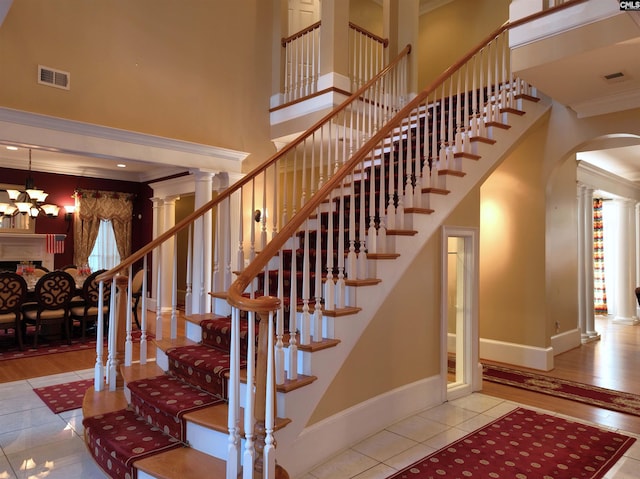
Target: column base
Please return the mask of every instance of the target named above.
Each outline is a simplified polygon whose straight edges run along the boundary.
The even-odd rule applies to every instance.
[[[617,324],[632,325],[636,325],[640,324],[640,320],[636,317],[623,317],[615,316],[612,321]]]
[[[595,332],[589,332],[581,334],[581,342],[584,344],[599,340],[602,338],[601,337],[600,333],[593,331]]]

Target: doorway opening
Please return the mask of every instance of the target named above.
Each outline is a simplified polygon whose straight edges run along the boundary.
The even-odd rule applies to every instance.
[[[446,399],[450,400],[470,393],[478,389],[481,379],[481,368],[479,363],[478,328],[478,228],[469,228],[444,226],[442,238],[442,315],[442,334],[441,338],[442,352],[443,376],[446,380]]]

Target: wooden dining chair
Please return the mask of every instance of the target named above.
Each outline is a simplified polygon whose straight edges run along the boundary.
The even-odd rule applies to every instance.
[[[23,277],[13,272],[0,272],[0,328],[7,330],[14,329],[15,340],[20,350],[23,350],[22,328],[21,321],[21,308],[27,297],[27,285]]]
[[[87,324],[91,323],[96,324],[99,313],[99,300],[100,296],[99,289],[99,284],[95,278],[107,270],[103,269],[94,272],[87,277],[83,284],[79,302],[75,298],[71,305],[70,312],[70,316],[72,327],[77,321],[81,328],[81,336],[83,342],[86,337]],[[103,305],[102,310],[106,325],[109,313],[109,309],[111,293],[110,283],[105,283],[103,290]]]
[[[38,337],[41,333],[43,325],[54,325],[59,324],[65,332],[67,342],[71,343],[69,315],[70,311],[70,303],[75,290],[75,282],[73,277],[65,271],[56,270],[45,274],[39,278],[36,284],[33,296],[34,302],[25,303],[22,308],[23,321],[27,324],[35,325],[34,340],[34,347],[37,347]]]

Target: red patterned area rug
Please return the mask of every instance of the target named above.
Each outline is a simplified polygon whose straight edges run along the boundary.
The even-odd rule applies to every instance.
[[[516,387],[576,401],[624,413],[640,416],[640,396],[633,394],[598,387],[525,371],[494,365],[483,364],[483,379],[489,381]]]
[[[51,410],[53,412],[57,414],[63,412],[75,409],[81,408],[83,399],[87,389],[93,385],[94,379],[88,379],[64,383],[46,387],[34,388],[34,391]]]
[[[554,478],[601,479],[636,439],[609,430],[605,430],[523,408],[519,408],[418,461],[393,475],[387,479],[425,479],[445,477],[531,479]]]

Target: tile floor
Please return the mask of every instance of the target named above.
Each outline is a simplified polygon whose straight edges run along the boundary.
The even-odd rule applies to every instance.
[[[32,388],[93,377],[92,369],[32,379],[0,384],[0,479],[76,479],[105,479],[105,475],[97,467],[86,450],[82,437],[81,409],[56,415],[52,413],[34,393]],[[311,471],[300,479],[383,479],[411,463],[480,427],[515,408],[517,404],[481,394],[474,394],[427,410],[395,424],[357,444]],[[638,478],[640,469],[640,439],[606,475],[606,479]]]

